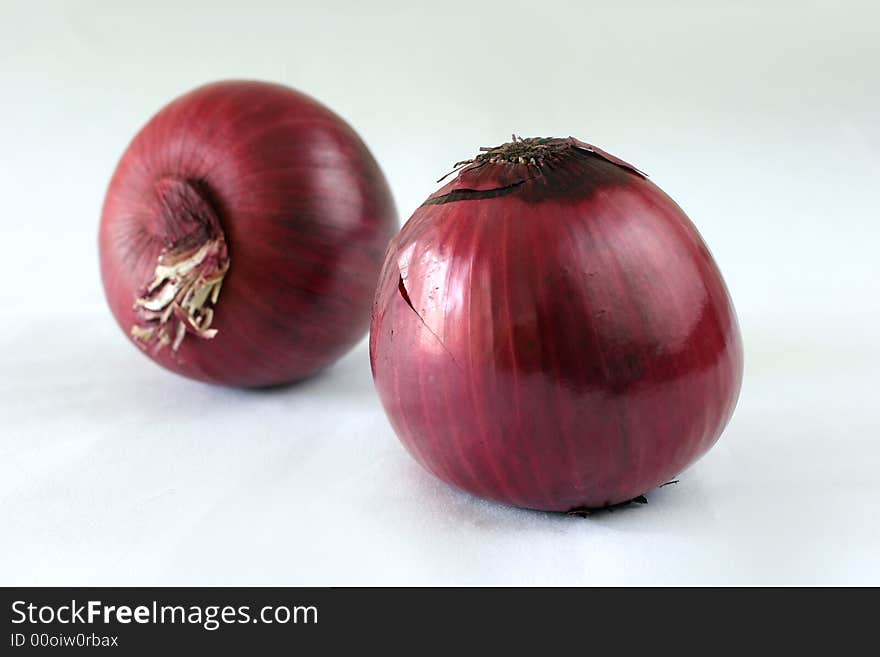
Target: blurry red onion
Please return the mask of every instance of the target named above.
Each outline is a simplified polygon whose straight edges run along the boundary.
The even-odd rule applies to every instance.
[[[249,81],[226,81],[203,86],[175,100],[154,116],[132,141],[115,171],[104,202],[99,239],[102,279],[111,310],[129,338],[158,363],[180,374],[209,382],[243,386],[269,385],[302,379],[341,357],[367,330],[370,303],[385,248],[397,225],[396,212],[386,180],[365,145],[343,120],[309,97],[281,85]]]
[[[370,352],[375,384],[394,428],[415,459],[440,478],[473,494],[524,507],[562,511],[603,507],[631,500],[678,474],[713,446],[734,410],[742,378],[742,346],[735,313],[721,275],[697,231],[680,208],[636,169],[599,149],[571,138],[515,140],[466,162],[458,177],[427,199],[390,244],[373,307]]]

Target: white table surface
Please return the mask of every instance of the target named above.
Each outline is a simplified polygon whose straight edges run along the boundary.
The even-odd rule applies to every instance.
[[[869,3],[742,3],[712,10],[683,1],[662,12],[635,1],[614,8],[553,1],[513,13],[505,3],[469,10],[470,21],[456,19],[468,5],[425,8],[387,1],[367,12],[358,4],[260,5],[257,12],[143,9],[121,3],[69,2],[42,11],[14,1],[0,27],[0,188],[3,200],[0,306],[0,584],[338,585],[361,584],[880,584],[880,373],[877,245],[880,240],[880,101],[876,79],[878,11]],[[104,304],[97,268],[96,230],[105,184],[127,140],[152,112],[176,94],[209,79],[243,76],[279,80],[312,92],[350,120],[369,143],[391,181],[403,218],[435,188],[432,181],[479,145],[503,141],[508,134],[576,134],[642,167],[689,212],[719,261],[739,311],[746,349],[746,375],[738,411],[717,446],[673,485],[650,493],[647,505],[582,519],[507,508],[455,491],[420,469],[396,440],[372,387],[365,342],[329,370],[302,384],[265,391],[222,389],[178,378],[153,365],[124,340]],[[200,57],[193,57],[187,35],[200,28]],[[520,23],[547,27],[516,36]],[[530,47],[543,53],[546,67],[527,55]]]

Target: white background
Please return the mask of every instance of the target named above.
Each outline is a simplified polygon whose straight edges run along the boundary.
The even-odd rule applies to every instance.
[[[880,13],[875,2],[648,2],[260,2],[41,2],[0,0],[0,369],[0,584],[796,584],[821,583],[880,584],[880,475],[878,246],[880,242]],[[216,388],[175,377],[149,362],[121,335],[103,301],[96,249],[98,217],[107,181],[131,136],[161,105],[199,83],[226,77],[268,78],[308,91],[349,120],[368,143],[388,176],[404,220],[454,162],[516,134],[578,136],[638,165],[686,209],[713,251],[737,305],[746,349],[746,374],[738,411],[716,448],[672,485],[649,495],[649,505],[583,520],[504,507],[457,492],[423,472],[399,445],[374,394],[365,343],[329,370],[301,385],[261,392]]]

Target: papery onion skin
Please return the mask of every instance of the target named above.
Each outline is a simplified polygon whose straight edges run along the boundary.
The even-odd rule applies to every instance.
[[[102,213],[99,238],[102,280],[111,311],[129,338],[159,364],[182,375],[207,382],[237,386],[263,386],[304,379],[339,358],[367,331],[371,301],[386,245],[397,228],[397,216],[390,190],[378,165],[357,134],[342,119],[312,98],[282,85],[255,81],[225,81],[209,84],[181,96],[159,111],[140,131],[125,152],[110,182]],[[219,231],[208,227],[219,225],[223,235],[200,265],[203,279],[189,281],[202,308],[191,320],[182,306],[163,305],[157,312],[143,310],[164,292],[157,276],[157,262],[181,262],[180,252],[190,241],[197,246]],[[174,311],[158,331],[165,310]],[[218,283],[210,288],[203,278],[213,276]]]
[[[693,224],[670,198],[635,169],[599,150],[572,138],[548,141],[556,150],[544,160],[530,161],[536,151],[521,147],[514,158],[474,161],[418,208],[389,246],[372,313],[370,355],[376,388],[395,431],[413,456],[436,476],[472,494],[522,507],[553,511],[600,508],[629,501],[678,475],[714,444],[733,413],[741,384],[743,363],[741,337],[729,293],[713,259]]]

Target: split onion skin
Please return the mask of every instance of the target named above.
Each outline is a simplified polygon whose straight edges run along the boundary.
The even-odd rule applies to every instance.
[[[742,380],[743,350],[736,315],[722,276],[700,235],[680,207],[635,168],[588,144],[570,138],[528,142],[553,144],[552,156],[543,161],[529,162],[539,151],[524,145],[472,163],[419,207],[389,246],[374,303],[370,339],[370,357],[376,387],[395,432],[419,463],[444,481],[473,494],[517,506],[550,511],[593,509],[628,502],[678,475],[714,445],[733,412]]]
[[[202,86],[169,103],[144,126],[125,151],[111,180],[101,215],[99,246],[103,285],[112,313],[127,336],[157,363],[182,375],[210,383],[249,387],[275,385],[303,379],[335,361],[360,339],[368,328],[371,302],[384,251],[398,224],[393,199],[381,170],[360,137],[342,119],[312,98],[282,85],[253,81],[223,81]],[[214,254],[200,264],[206,276],[190,282],[198,300],[208,297],[190,317],[181,304],[166,304],[147,319],[141,304],[162,293],[162,287],[149,291],[163,257],[215,234],[223,235]],[[204,277],[216,277],[216,300],[213,304]],[[169,313],[165,324],[155,318]]]

